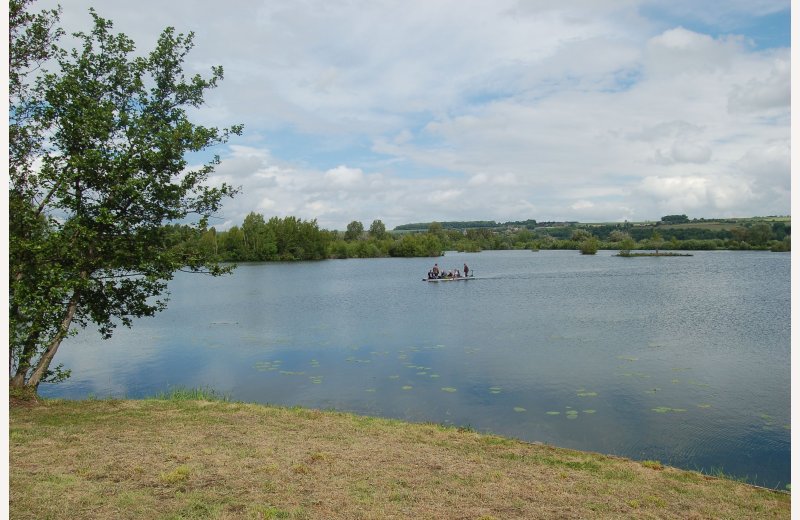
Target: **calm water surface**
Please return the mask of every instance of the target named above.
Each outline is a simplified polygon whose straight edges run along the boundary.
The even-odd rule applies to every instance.
[[[132,330],[122,328],[107,342],[90,329],[64,342],[55,360],[74,370],[68,382],[41,387],[42,395],[72,398],[150,396],[173,387],[210,387],[237,400],[332,409],[410,420],[456,424],[527,440],[642,459],[652,459],[685,468],[722,472],[780,488],[790,480],[790,254],[762,252],[700,252],[691,257],[622,259],[607,251],[584,257],[573,251],[509,251],[472,254],[449,253],[440,259],[383,259],[240,265],[233,275],[221,278],[179,274],[171,284],[170,308],[156,317],[137,321]],[[468,262],[477,279],[464,282],[424,283],[420,280],[434,262],[451,269]]]

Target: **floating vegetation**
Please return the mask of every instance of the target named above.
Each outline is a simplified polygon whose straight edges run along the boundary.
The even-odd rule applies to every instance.
[[[427,375],[427,372],[425,371],[420,371],[415,374],[417,375]]]
[[[313,367],[318,367],[320,366],[319,361],[315,360],[317,359],[313,359],[310,361],[310,365]]]
[[[700,408],[707,409],[712,407],[712,405],[710,404],[698,404],[697,407]]]
[[[587,409],[582,411],[584,412],[582,413],[588,414],[592,414],[596,413],[596,410],[592,409]]]
[[[377,391],[373,388],[368,388],[370,389],[366,389],[365,392],[370,393],[374,393]]]
[[[346,359],[346,361],[351,362],[353,362],[363,364],[371,363],[373,361],[369,359],[358,359],[351,356]]]
[[[556,416],[554,415],[559,415],[562,413],[559,411],[547,411],[546,413],[547,415],[551,415]]]
[[[522,407],[517,406],[513,408],[514,411],[520,413],[528,411],[526,409]]]
[[[391,375],[387,377],[390,379],[398,379],[401,377],[398,375]]]
[[[578,415],[578,411],[574,410],[567,410],[566,413],[566,418],[569,419],[577,419]]]
[[[617,360],[618,359],[631,362],[639,361],[637,357],[622,356],[617,356]]]
[[[301,371],[292,371],[282,370],[278,373],[285,375],[305,375],[305,372]]]
[[[457,389],[452,387],[442,387],[441,390],[447,392],[452,393],[457,392]]]
[[[398,357],[398,359],[402,360],[407,359],[408,356],[405,354],[400,354]]]
[[[597,392],[583,391],[579,391],[577,394],[578,397],[595,397],[598,395]]]
[[[278,370],[281,363],[280,361],[260,361],[255,363],[254,367],[260,371],[273,371]]]
[[[671,369],[673,370],[672,371],[678,372],[679,371],[684,371],[691,370],[691,368],[689,367],[675,367]]]
[[[680,383],[680,380],[678,379],[673,379],[670,381],[674,384],[676,384]]]
[[[657,413],[676,413],[685,412],[688,410],[679,408],[663,407],[664,406],[660,407],[654,408],[651,410]]]
[[[411,390],[413,387],[410,385],[405,385],[401,387],[403,391],[404,390]]]
[[[654,394],[660,390],[659,388],[654,388],[644,391],[649,394]]]
[[[502,390],[502,388],[497,386],[494,386],[489,388],[489,392],[492,394],[500,394]]]
[[[322,382],[322,376],[310,376],[309,378],[313,384],[321,384]]]
[[[649,375],[639,372],[626,372],[622,373],[618,373],[617,375],[624,377],[636,377],[642,379],[646,379],[650,377]]]
[[[707,388],[711,386],[710,385],[706,383],[702,383],[694,381],[689,381],[687,384],[695,386]]]
[[[775,422],[773,417],[769,415],[765,414],[763,414],[759,416],[764,422],[763,428],[768,429],[775,425]]]
[[[430,374],[429,378],[438,378],[441,376],[438,374]]]

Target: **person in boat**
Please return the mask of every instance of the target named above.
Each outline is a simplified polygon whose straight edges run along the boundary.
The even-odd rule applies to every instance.
[[[461,276],[460,270],[456,269],[454,271],[454,277],[456,278],[460,278]]]
[[[465,262],[463,269],[464,277],[468,277],[469,275],[469,268]]]
[[[431,274],[433,275],[432,278],[438,278],[440,273],[439,266],[438,268],[438,263],[435,263],[430,273]]]

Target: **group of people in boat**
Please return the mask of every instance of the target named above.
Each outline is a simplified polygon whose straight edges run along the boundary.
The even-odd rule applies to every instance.
[[[466,262],[463,266],[463,274],[459,269],[445,270],[439,268],[438,263],[435,263],[431,270],[428,273],[428,279],[456,278],[467,277],[469,276],[469,268]]]

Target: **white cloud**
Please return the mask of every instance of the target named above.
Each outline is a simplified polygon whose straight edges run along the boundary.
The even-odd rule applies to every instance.
[[[674,142],[671,151],[672,158],[675,162],[692,163],[707,163],[711,158],[712,152],[710,147],[706,145],[684,140]]]
[[[343,165],[341,165],[333,169],[326,171],[324,175],[325,180],[338,187],[350,187],[363,185],[365,178],[363,171],[357,168],[349,168]]]
[[[774,109],[781,111],[790,104],[791,92],[791,74],[788,56],[778,56],[772,61],[768,76],[748,78],[744,84],[734,84],[728,98],[728,109],[733,112],[757,112],[770,111]]]

